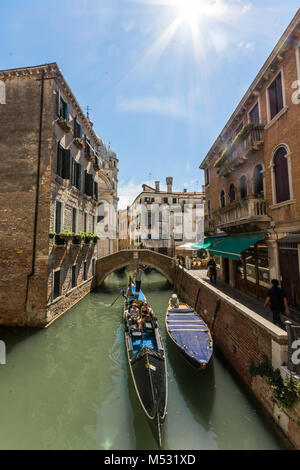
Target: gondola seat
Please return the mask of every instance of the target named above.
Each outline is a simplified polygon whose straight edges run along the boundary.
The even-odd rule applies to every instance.
[[[144,331],[152,331],[153,329],[151,322],[145,322],[144,326],[143,327]]]

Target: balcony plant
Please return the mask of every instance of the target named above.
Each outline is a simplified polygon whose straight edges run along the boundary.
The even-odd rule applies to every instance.
[[[67,240],[73,237],[74,235],[74,233],[70,231],[66,230],[64,230],[58,234],[59,238],[63,239],[67,239]]]
[[[76,147],[80,149],[83,149],[84,148],[84,144],[82,140],[83,139],[81,139],[78,137],[77,137],[73,139],[73,142]]]
[[[52,239],[57,235],[57,233],[53,231],[50,231],[49,234],[49,238]]]
[[[61,116],[57,120],[58,125],[66,132],[70,132],[72,131],[72,127],[71,126],[67,120]]]
[[[223,151],[219,157],[216,161],[214,165],[215,168],[219,168],[224,162],[228,157],[238,146],[250,133],[251,132],[257,130],[261,130],[265,129],[263,124],[255,123],[247,123],[236,136],[231,144],[225,149]]]

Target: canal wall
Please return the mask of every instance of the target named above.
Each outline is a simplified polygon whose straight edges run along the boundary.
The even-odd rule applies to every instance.
[[[300,405],[299,401],[292,409],[281,409],[273,400],[273,390],[267,378],[250,375],[249,368],[251,363],[260,364],[267,358],[275,370],[287,364],[288,346],[287,333],[267,320],[204,281],[195,277],[184,269],[178,266],[174,287],[180,298],[195,309],[203,318],[211,329],[213,334],[214,342],[248,388],[255,396],[266,411],[278,425],[295,448],[300,449]]]

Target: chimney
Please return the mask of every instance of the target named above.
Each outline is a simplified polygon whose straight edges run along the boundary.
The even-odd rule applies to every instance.
[[[172,189],[173,179],[172,177],[167,177],[166,180],[167,187],[167,191],[168,193],[172,193]]]
[[[159,181],[155,181],[155,190],[157,193],[160,192],[160,182]]]
[[[184,190],[184,193],[188,192],[187,191],[186,187]]]

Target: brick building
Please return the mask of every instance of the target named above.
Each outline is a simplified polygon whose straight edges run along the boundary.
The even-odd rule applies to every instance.
[[[300,239],[300,161],[299,140],[300,118],[300,89],[298,80],[300,80],[300,9],[277,44],[203,161],[200,167],[205,173],[206,213],[205,230],[207,235],[227,234],[226,240],[219,241],[211,250],[216,256],[219,266],[219,276],[225,281],[260,298],[264,298],[271,279],[278,278],[287,292],[290,304],[295,307],[300,307],[299,281]]]
[[[194,242],[197,240],[197,234],[201,228],[200,223],[203,218],[204,198],[204,192],[188,192],[185,188],[183,192],[173,191],[173,177],[166,177],[166,190],[161,190],[159,181],[155,181],[155,188],[144,184],[143,190],[135,199],[128,209],[129,225],[128,235],[130,240],[130,246],[133,248],[141,247],[153,250],[157,252],[171,256],[175,256],[175,247],[183,243]]]
[[[96,238],[99,203],[107,193],[116,201],[117,181],[117,160],[115,154],[103,154],[103,141],[94,133],[92,121],[83,112],[56,63],[39,66],[0,71],[0,81],[5,84],[6,104],[0,104],[0,146],[2,183],[0,193],[1,230],[0,235],[1,244],[0,265],[1,269],[0,324],[13,325],[43,326],[70,307],[90,291],[93,284],[98,245],[103,243]],[[106,169],[107,164],[115,166],[112,171]]]

